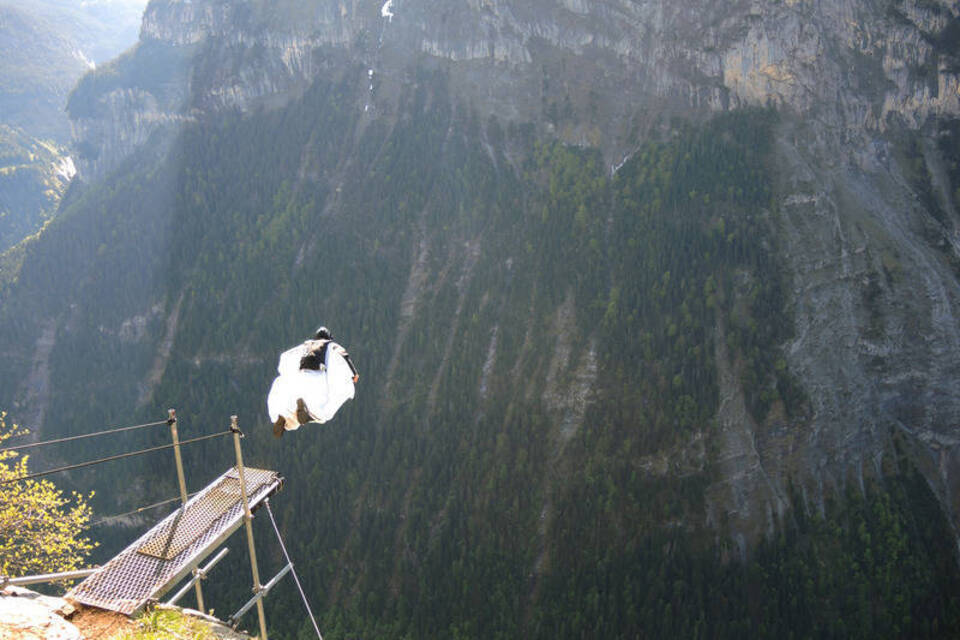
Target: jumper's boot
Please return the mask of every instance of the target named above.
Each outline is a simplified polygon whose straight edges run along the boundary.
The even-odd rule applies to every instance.
[[[302,424],[305,424],[312,421],[313,419],[306,407],[304,400],[302,398],[298,398],[297,403],[297,411],[296,413],[298,421]]]

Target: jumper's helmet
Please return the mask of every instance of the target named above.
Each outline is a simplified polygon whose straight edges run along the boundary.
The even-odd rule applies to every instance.
[[[320,326],[316,331],[315,335],[315,339],[325,339],[329,340],[332,339],[332,333],[324,326]]]

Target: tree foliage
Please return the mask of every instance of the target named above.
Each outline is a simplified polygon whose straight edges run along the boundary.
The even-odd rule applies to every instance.
[[[28,456],[0,449],[0,505],[0,575],[11,577],[72,570],[80,567],[96,544],[82,534],[91,517],[91,509],[87,502],[89,497],[74,492],[69,498],[49,480],[6,481],[28,475]],[[0,412],[0,445],[27,432],[16,424],[6,425],[5,412]]]

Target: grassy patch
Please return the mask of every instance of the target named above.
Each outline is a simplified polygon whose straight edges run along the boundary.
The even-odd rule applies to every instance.
[[[110,640],[166,640],[172,638],[178,638],[194,640],[214,640],[218,637],[211,631],[209,625],[198,619],[188,616],[177,610],[169,609],[154,609],[146,612],[136,621],[136,627],[110,636]]]

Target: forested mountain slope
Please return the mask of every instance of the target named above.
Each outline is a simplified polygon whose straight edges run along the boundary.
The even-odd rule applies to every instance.
[[[41,228],[46,220],[53,216],[74,172],[69,148],[71,128],[65,109],[69,93],[82,76],[99,62],[106,62],[136,41],[145,0],[97,0],[82,2],[67,0],[34,0],[28,3],[11,0],[0,0],[0,116],[0,254]],[[21,251],[15,251],[3,257],[1,280],[15,269]]]
[[[97,64],[107,62],[136,41],[145,0],[97,0],[82,2],[67,0],[38,0],[28,3],[0,0],[0,48],[4,53],[0,66],[0,122],[9,126],[20,128],[41,139],[67,143],[70,136],[70,124],[64,113],[67,96],[83,74]]]
[[[486,2],[428,12],[426,3],[154,2],[147,9],[140,47],[84,80],[71,99],[82,178],[0,299],[0,405],[44,437],[165,416],[172,405],[197,435],[240,415],[248,463],[279,469],[289,480],[275,507],[329,637],[753,637],[941,637],[960,628],[957,558],[958,283],[955,232],[958,185],[957,12],[945,3],[895,3],[882,10],[859,2],[769,3]],[[272,439],[263,404],[280,350],[302,340],[320,323],[330,326],[361,368],[357,396],[327,425]],[[72,475],[71,483],[101,487],[98,507],[106,514],[176,495],[167,459]],[[229,451],[210,446],[187,454],[196,487],[229,465]],[[307,632],[293,598],[271,597],[269,617],[280,636]],[[110,546],[133,533],[117,526],[100,532]],[[95,452],[37,454],[34,465]]]

